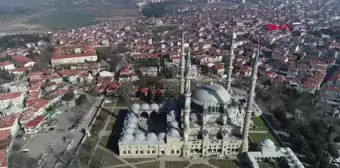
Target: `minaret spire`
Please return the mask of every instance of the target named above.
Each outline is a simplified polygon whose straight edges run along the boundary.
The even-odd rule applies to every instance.
[[[248,136],[249,132],[250,120],[252,114],[254,101],[255,91],[257,76],[258,67],[258,63],[260,51],[260,46],[258,43],[257,50],[257,54],[256,54],[254,63],[252,71],[251,80],[251,85],[249,91],[248,99],[247,102],[245,118],[243,128],[242,134],[243,138],[241,149],[241,153],[247,152],[249,147],[248,144]]]
[[[184,44],[184,32],[182,32],[181,45],[181,52],[180,67],[180,94],[183,95],[184,93],[184,88],[185,86],[184,87],[185,78],[184,80],[185,66],[185,53],[184,49],[185,51]]]
[[[185,85],[185,97],[184,116],[184,137],[183,152],[183,156],[188,157],[189,157],[190,145],[188,141],[189,137],[189,117],[191,109],[191,87],[190,88],[191,82],[191,63],[190,50],[190,46],[188,49],[188,53],[186,69]]]
[[[231,90],[232,77],[230,76],[232,76],[233,66],[233,61],[235,57],[234,52],[234,41],[236,37],[236,35],[234,31],[232,33],[232,38],[230,51],[230,55],[228,68],[226,88],[226,89],[229,93]]]

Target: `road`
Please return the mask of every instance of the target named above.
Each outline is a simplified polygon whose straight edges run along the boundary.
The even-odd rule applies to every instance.
[[[73,130],[72,137],[73,137],[72,142],[67,148],[68,148],[68,150],[76,149],[83,139],[84,135],[85,136],[83,132],[80,130],[84,129],[87,130],[91,127],[89,127],[93,119],[96,115],[96,113],[101,106],[104,100],[103,96],[102,98],[98,99],[93,106],[89,112],[85,117],[85,120],[82,122],[80,124],[74,132]],[[62,164],[59,160],[56,165],[53,167],[57,167],[61,164]]]

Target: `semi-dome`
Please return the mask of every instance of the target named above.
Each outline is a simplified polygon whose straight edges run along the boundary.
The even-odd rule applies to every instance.
[[[198,115],[196,113],[192,112],[191,114],[190,112],[190,118],[189,116],[190,120],[191,121],[196,122],[198,119]]]
[[[138,118],[133,117],[129,117],[126,119],[128,123],[133,123],[134,124],[138,123]]]
[[[154,104],[151,104],[150,108],[153,112],[154,111],[158,112],[159,111],[159,107],[156,103],[152,103]]]
[[[275,143],[271,140],[267,138],[268,139],[265,139],[261,141],[260,142],[261,147],[264,148],[262,147],[269,148],[276,148]]]
[[[226,89],[224,89],[221,85],[215,84],[211,84],[209,85],[203,85],[196,89],[193,93],[191,97],[192,97],[193,101],[199,104],[204,104],[202,103],[211,104],[217,105],[216,104],[222,105],[231,101],[231,96]]]
[[[133,112],[138,113],[140,109],[141,108],[139,104],[135,103],[131,105],[130,108]]]
[[[145,103],[143,105],[142,103],[141,110],[149,110],[150,108],[149,104]]]
[[[155,133],[149,132],[151,133],[148,133],[146,137],[147,141],[153,141],[157,140],[157,137]]]
[[[134,122],[129,122],[127,123],[126,123],[125,127],[128,128],[133,128],[133,129],[137,127],[136,123]]]
[[[178,122],[174,120],[169,122],[168,123],[168,127],[174,128],[178,128]]]
[[[138,133],[134,136],[134,140],[137,141],[144,141],[145,139],[145,134],[141,132],[139,133]]]
[[[130,141],[134,139],[132,138],[134,138],[132,134],[123,134],[120,140],[123,141]]]
[[[134,128],[130,128],[126,127],[125,129],[124,127],[123,134],[132,134],[136,131],[135,130]]]
[[[172,128],[168,130],[167,134],[173,137],[179,137],[180,135],[179,131],[177,130],[179,129],[173,128]]]
[[[164,140],[166,134],[163,132],[162,132],[158,134],[157,139],[160,141]]]

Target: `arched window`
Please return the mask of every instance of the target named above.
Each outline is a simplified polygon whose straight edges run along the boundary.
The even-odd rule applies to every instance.
[[[144,111],[144,113],[143,111],[140,115],[141,118],[149,119],[149,117],[148,113]]]
[[[154,111],[150,113],[150,119],[155,119],[157,116],[158,115],[157,112]]]

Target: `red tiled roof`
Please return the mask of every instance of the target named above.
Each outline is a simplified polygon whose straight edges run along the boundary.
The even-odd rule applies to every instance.
[[[14,124],[17,117],[15,114],[11,114],[13,115],[10,115],[0,118],[0,127],[1,129],[5,128],[9,128],[10,129]]]
[[[21,63],[25,64],[30,62],[34,62],[29,58],[24,56],[22,56],[18,55],[20,56],[15,56],[14,55],[13,60],[19,63]]]
[[[37,116],[36,118],[28,122],[25,126],[26,127],[34,128],[43,121],[45,117],[43,116]]]
[[[13,63],[8,61],[4,61],[6,62],[0,62],[0,65],[1,67],[9,65],[13,65]]]
[[[6,149],[4,150],[0,150],[0,167],[7,167],[7,154]]]
[[[31,66],[27,66],[29,67],[25,67],[17,68],[11,71],[14,72],[22,72],[29,71],[31,68]]]
[[[22,93],[20,92],[13,92],[11,93],[6,93],[0,94],[0,100],[4,100],[13,99],[20,97]]]
[[[84,57],[92,56],[96,55],[96,52],[93,45],[86,45],[82,48],[84,52],[85,53],[79,54],[71,54],[67,55],[66,52],[66,50],[68,50],[71,48],[61,47],[56,47],[55,50],[54,56],[51,58],[52,60],[59,59],[71,58]],[[78,47],[76,47],[72,49],[76,49]]]
[[[11,135],[11,130],[9,129],[5,130],[0,130],[0,141],[7,140]]]

